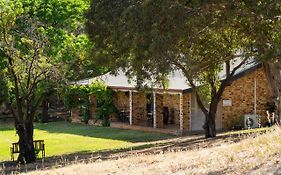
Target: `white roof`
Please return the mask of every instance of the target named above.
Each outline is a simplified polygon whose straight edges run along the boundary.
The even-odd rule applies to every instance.
[[[102,81],[109,87],[114,88],[134,88],[137,86],[136,82],[132,80],[130,82],[129,80],[125,73],[121,71],[119,71],[117,75],[113,75],[109,73],[102,75],[98,77],[88,79],[79,81],[74,84],[77,84],[84,85],[92,83],[92,82],[98,80],[98,81]],[[178,90],[182,90],[190,88],[191,87],[187,85],[186,78],[180,72],[176,72],[173,74],[169,75],[169,88],[167,89]],[[160,87],[156,87],[154,88],[158,88]]]
[[[128,88],[132,89],[136,87],[136,82],[132,80],[130,82],[129,80],[125,73],[121,71],[119,71],[116,76],[109,73],[93,78],[78,81],[72,84],[77,84],[84,85],[89,84],[97,80],[99,81],[103,81],[108,87],[112,88],[116,88],[120,89],[125,88],[123,89]],[[187,80],[181,71],[177,71],[172,74],[169,75],[169,86],[168,90],[184,90],[192,88],[188,85],[188,84]],[[257,65],[257,63],[251,62],[251,63],[243,65],[241,68],[236,71],[236,75],[245,71]],[[223,79],[225,78],[225,66],[221,72],[220,72],[219,76]],[[239,64],[239,61],[232,64],[231,69]],[[162,87],[153,87],[157,89],[162,89]]]

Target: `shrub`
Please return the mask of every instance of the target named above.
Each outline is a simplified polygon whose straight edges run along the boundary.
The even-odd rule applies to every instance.
[[[237,114],[239,115],[234,115],[232,118],[231,122],[232,130],[239,130],[243,129],[244,121],[244,116],[242,115]]]
[[[277,108],[275,102],[271,101],[269,102],[267,102],[265,106],[266,110],[270,112],[271,113],[275,112]]]
[[[72,85],[67,88],[64,94],[64,102],[67,108],[70,109],[75,107],[79,107],[81,110],[82,114],[81,121],[87,124],[91,117],[90,110],[90,105],[89,97],[90,95],[94,95],[96,96],[97,104],[97,108],[96,119],[104,121],[102,123],[103,126],[110,126],[109,115],[115,112],[116,112],[116,108],[113,102],[113,96],[114,92],[112,90],[108,89],[104,83],[97,81],[96,81],[89,85]]]

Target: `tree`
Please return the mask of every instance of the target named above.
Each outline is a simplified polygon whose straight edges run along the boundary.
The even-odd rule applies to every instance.
[[[255,47],[258,53],[257,59],[263,63],[263,65],[269,85],[271,93],[272,101],[274,101],[280,115],[281,105],[281,71],[280,73],[281,67],[281,46],[280,48],[281,42],[281,17],[280,19],[281,11],[281,2],[276,0],[270,1],[259,1],[258,5],[252,6],[252,2],[248,4],[248,8],[252,9],[255,13],[254,15],[255,21],[251,24],[251,28],[257,29],[252,33],[249,34],[254,38],[255,42]]]
[[[91,43],[83,33],[83,24],[84,18],[83,13],[89,6],[89,2],[86,0],[71,1],[67,0],[13,0],[9,1],[0,1],[0,55],[1,75],[7,80],[5,84],[10,86],[7,90],[9,95],[5,100],[11,112],[15,118],[15,125],[16,131],[19,137],[20,153],[17,162],[24,163],[34,162],[36,158],[33,145],[33,122],[34,116],[43,99],[47,92],[46,82],[52,80],[52,85],[60,85],[68,79],[74,77],[73,71],[69,71],[74,68],[79,69],[86,58],[85,52]],[[80,53],[76,52],[81,48],[83,48]]]
[[[169,73],[179,70],[184,74],[196,95],[198,104],[205,115],[206,120],[204,126],[206,137],[216,137],[215,118],[218,104],[225,88],[230,84],[236,72],[243,66],[252,60],[256,53],[254,47],[255,42],[254,38],[251,34],[254,32],[255,28],[248,29],[247,27],[254,22],[251,15],[252,11],[244,1],[187,1],[150,0],[138,1],[92,1],[91,8],[87,15],[88,20],[86,24],[88,33],[91,40],[96,42],[95,43],[92,53],[98,63],[110,65],[113,70],[122,67],[130,77],[137,76],[139,85],[147,81],[153,81],[161,83]],[[218,73],[225,70],[225,78],[222,80]]]

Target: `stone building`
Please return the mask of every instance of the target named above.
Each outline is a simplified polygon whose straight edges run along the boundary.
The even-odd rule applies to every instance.
[[[266,118],[266,103],[271,101],[271,97],[269,85],[263,68],[261,65],[257,65],[236,75],[235,79],[230,86],[226,88],[223,94],[222,100],[231,100],[231,106],[220,104],[221,110],[221,116],[223,129],[230,129],[233,124],[232,122],[238,117],[242,117],[246,114],[256,114],[260,117],[261,121],[261,125],[264,125]]]
[[[152,89],[151,93],[136,90],[134,83],[128,83],[128,80],[124,74],[119,74],[118,76],[108,75],[110,74],[98,77],[105,82],[107,86],[115,91],[114,102],[118,110],[117,114],[111,116],[112,123],[118,122],[128,126],[141,126],[144,130],[153,128],[156,132],[158,129],[165,130],[172,130],[178,134],[186,133],[196,131],[203,131],[202,127],[205,119],[204,115],[199,108],[196,102],[196,97],[189,86],[187,85],[186,80],[181,74],[177,74],[170,77],[170,88],[165,90],[160,88]],[[219,130],[231,130],[238,120],[243,126],[246,113],[247,115],[259,115],[262,123],[265,121],[266,113],[265,104],[271,100],[271,96],[267,79],[263,67],[260,65],[256,65],[245,68],[236,74],[231,85],[226,88],[218,107],[218,110],[216,118],[216,128]],[[73,121],[77,121],[78,115],[77,109],[72,109],[72,117]],[[93,80],[91,79],[78,82],[81,84],[88,84]],[[94,114],[95,106],[92,106],[91,113]],[[95,100],[93,96],[91,100]]]
[[[118,113],[112,115],[111,120],[113,124],[117,122],[125,125],[134,126],[139,126],[147,128],[160,128],[174,131],[174,133],[179,133],[188,132],[190,128],[187,124],[190,120],[190,102],[191,94],[183,92],[190,87],[183,81],[184,77],[180,74],[170,77],[170,85],[169,89],[156,88],[146,92],[140,91],[135,88],[136,84],[132,83],[129,83],[127,77],[122,73],[117,76],[107,74],[97,78],[77,82],[80,84],[88,84],[98,79],[103,81],[106,83],[107,87],[115,91],[113,99],[115,105],[118,111]],[[76,107],[71,112],[72,122],[80,122],[79,111]],[[92,105],[90,109],[93,118],[94,117],[96,105],[97,104],[93,102],[95,97],[91,96],[90,99]]]

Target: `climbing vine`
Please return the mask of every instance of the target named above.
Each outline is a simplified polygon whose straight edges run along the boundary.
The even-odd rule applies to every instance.
[[[77,108],[81,109],[82,115],[82,119],[81,117],[82,122],[86,123],[90,120],[91,116],[90,111],[90,106],[92,105],[89,99],[90,96],[93,95],[96,97],[96,102],[97,106],[95,118],[97,120],[102,120],[102,125],[105,126],[110,126],[109,115],[117,111],[113,101],[114,90],[108,89],[106,85],[100,81],[96,81],[92,83],[88,85],[70,85],[65,91],[64,100],[65,104],[68,109]]]

